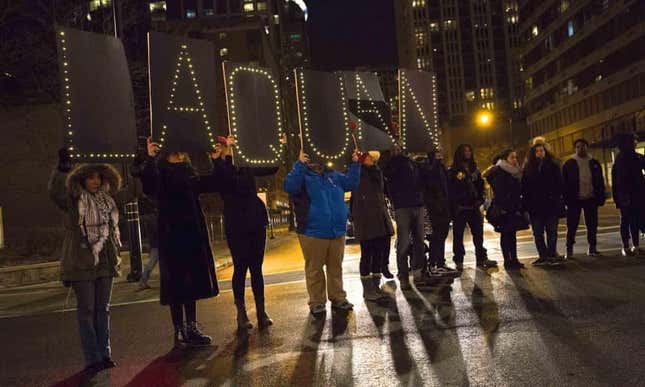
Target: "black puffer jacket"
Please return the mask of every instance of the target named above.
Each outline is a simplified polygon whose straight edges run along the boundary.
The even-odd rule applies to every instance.
[[[451,217],[448,184],[448,179],[446,170],[441,160],[433,159],[435,160],[428,160],[420,164],[421,185],[423,189],[423,196],[424,204],[431,217],[440,217],[450,219]]]
[[[479,170],[470,171],[462,166],[452,166],[448,172],[448,183],[450,200],[453,213],[462,209],[469,209],[478,208],[485,200],[485,192],[484,181]]]
[[[493,199],[488,212],[496,211],[500,214],[497,220],[493,223],[487,213],[487,217],[497,232],[510,232],[527,229],[528,227],[528,221],[523,213],[521,193],[522,189],[520,179],[515,177],[510,173],[498,166],[488,169],[485,176],[493,191]]]
[[[521,180],[523,207],[532,216],[560,216],[563,212],[563,205],[562,192],[563,182],[559,165],[554,161],[550,159],[546,159],[534,170],[525,170]]]

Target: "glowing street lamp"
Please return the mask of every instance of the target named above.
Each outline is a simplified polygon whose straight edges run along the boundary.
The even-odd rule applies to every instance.
[[[476,119],[476,124],[481,127],[486,127],[490,126],[493,120],[493,116],[491,112],[487,111],[481,111],[477,114]]]

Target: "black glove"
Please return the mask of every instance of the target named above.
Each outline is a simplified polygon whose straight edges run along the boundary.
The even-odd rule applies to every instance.
[[[73,164],[70,153],[69,152],[66,148],[61,148],[58,152],[59,161],[58,164],[58,170],[64,173],[65,173],[69,172],[72,168]]]

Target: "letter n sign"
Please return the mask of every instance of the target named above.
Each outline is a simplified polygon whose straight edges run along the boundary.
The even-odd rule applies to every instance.
[[[420,71],[399,70],[399,103],[400,141],[404,149],[413,152],[424,152],[429,150],[432,145],[439,143],[440,131],[438,121],[438,117],[436,89],[436,76],[432,73]]]

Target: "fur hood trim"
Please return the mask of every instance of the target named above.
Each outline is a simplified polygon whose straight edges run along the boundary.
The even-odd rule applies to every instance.
[[[121,189],[122,179],[118,171],[113,166],[106,164],[80,164],[73,169],[68,175],[66,181],[66,187],[67,191],[71,196],[76,198],[80,196],[83,180],[97,172],[102,178],[102,186],[112,197]]]

